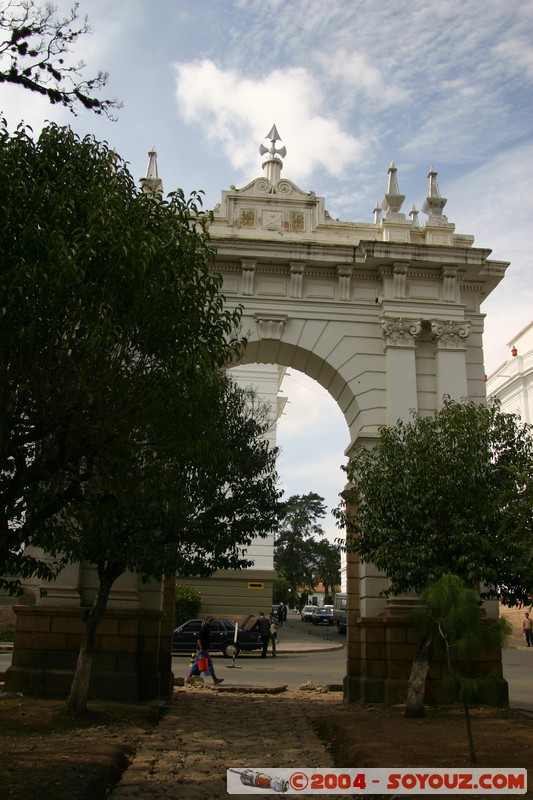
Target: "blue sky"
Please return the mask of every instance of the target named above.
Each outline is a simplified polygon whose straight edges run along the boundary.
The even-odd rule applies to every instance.
[[[326,198],[327,211],[340,219],[372,222],[372,210],[384,193],[389,163],[395,161],[406,213],[413,203],[420,208],[425,197],[429,167],[437,169],[441,193],[449,199],[444,212],[458,233],[474,234],[476,246],[493,248],[493,258],[512,262],[506,277],[486,303],[485,359],[488,374],[508,358],[507,342],[533,318],[533,260],[530,243],[533,227],[533,0],[429,0],[419,3],[400,0],[238,0],[80,0],[80,14],[88,15],[93,34],[78,41],[74,55],[87,61],[87,76],[104,69],[110,73],[106,94],[124,101],[116,123],[81,111],[78,118],[20,90],[0,86],[0,107],[12,125],[23,119],[37,130],[49,118],[109,142],[130,165],[135,178],[145,175],[148,150],[155,146],[165,191],[204,189],[206,207],[214,207],[222,189],[245,184],[262,173],[258,147],[275,121],[287,151],[283,176]],[[282,481],[288,493],[318,491],[333,506],[343,483],[339,468],[348,432],[339,411],[321,388],[293,371],[284,388],[291,400],[280,426]],[[60,0],[60,14],[71,6]]]

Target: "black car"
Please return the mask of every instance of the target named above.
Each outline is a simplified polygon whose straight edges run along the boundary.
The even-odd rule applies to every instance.
[[[211,652],[221,651],[224,656],[230,658],[234,655],[238,656],[241,651],[250,651],[262,649],[262,643],[258,632],[250,630],[257,618],[251,617],[245,621],[243,628],[239,627],[237,635],[237,640],[235,644],[235,624],[225,619],[214,619],[211,628]],[[172,652],[194,653],[196,650],[198,634],[203,623],[204,619],[193,619],[184,623],[173,631]]]

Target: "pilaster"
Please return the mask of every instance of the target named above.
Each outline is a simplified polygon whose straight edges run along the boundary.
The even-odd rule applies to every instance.
[[[416,338],[421,330],[421,321],[416,319],[409,319],[401,317],[389,317],[381,316],[380,321],[381,332],[384,339],[384,347],[386,355],[387,391],[387,425],[395,425],[398,420],[408,420],[413,409],[417,410],[417,385],[415,352]]]
[[[444,395],[448,395],[454,400],[459,400],[468,397],[466,354],[466,342],[470,333],[471,325],[469,321],[440,320],[435,319],[431,321],[431,336],[435,346],[435,352],[437,383],[437,396],[440,403]]]

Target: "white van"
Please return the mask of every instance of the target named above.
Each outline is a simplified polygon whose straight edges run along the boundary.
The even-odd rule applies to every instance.
[[[335,595],[333,605],[333,624],[335,624],[339,633],[345,633],[347,625],[347,594],[339,592]]]

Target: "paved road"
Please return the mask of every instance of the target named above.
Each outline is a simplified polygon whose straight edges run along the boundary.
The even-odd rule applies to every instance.
[[[303,623],[293,614],[280,631],[279,655],[275,660],[270,656],[263,660],[255,654],[243,654],[236,661],[236,668],[232,668],[232,661],[221,657],[215,658],[216,670],[228,685],[275,687],[286,684],[290,689],[296,689],[303,683],[310,681],[322,684],[341,684],[345,674],[345,636],[338,634],[334,628]],[[510,700],[511,707],[533,710],[533,648],[525,648],[520,639],[510,641],[510,646],[503,651],[503,664],[504,674],[509,684]],[[173,657],[173,670],[175,675],[185,677],[189,669],[189,657]],[[6,671],[11,662],[11,652],[0,652],[0,672]]]

